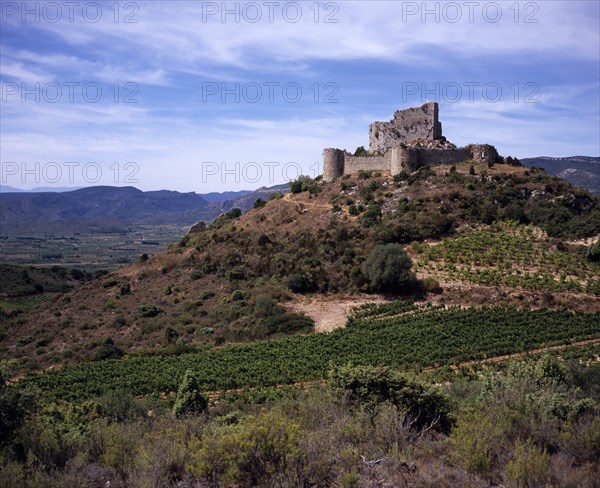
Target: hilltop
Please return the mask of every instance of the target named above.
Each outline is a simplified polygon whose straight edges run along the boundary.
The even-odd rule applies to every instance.
[[[55,298],[40,310],[4,323],[3,355],[25,358],[24,367],[57,365],[94,358],[108,337],[124,352],[156,348],[219,344],[254,340],[306,332],[329,319],[317,310],[330,309],[342,327],[345,305],[386,300],[384,296],[373,294],[361,268],[366,257],[377,244],[400,243],[409,252],[418,281],[405,290],[395,290],[428,302],[476,306],[501,303],[525,307],[566,307],[591,313],[600,309],[600,267],[586,258],[587,248],[600,232],[600,199],[542,171],[501,164],[492,165],[463,163],[455,166],[439,165],[393,178],[384,172],[363,172],[328,183],[304,179],[292,185],[292,193],[259,200],[245,215],[230,209],[206,229],[191,233],[167,249]]]

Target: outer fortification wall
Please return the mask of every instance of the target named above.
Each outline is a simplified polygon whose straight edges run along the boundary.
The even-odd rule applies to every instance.
[[[332,181],[345,174],[354,174],[362,170],[389,170],[393,176],[403,171],[412,172],[425,165],[456,164],[467,161],[472,161],[476,163],[494,163],[499,156],[494,146],[483,144],[473,144],[460,148],[449,149],[439,148],[421,148],[404,145],[393,147],[382,156],[366,157],[356,157],[338,149],[325,149],[324,154],[324,170],[323,177],[324,181]]]
[[[368,157],[358,157],[347,154],[344,155],[344,174],[354,174],[361,170],[390,170],[391,156],[389,152],[382,156]]]

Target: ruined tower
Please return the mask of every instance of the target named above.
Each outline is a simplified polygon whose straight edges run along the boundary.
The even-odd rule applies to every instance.
[[[370,125],[369,134],[370,143],[369,150],[372,152],[378,152],[382,153],[401,143],[406,143],[416,140],[436,140],[442,138],[442,126],[438,119],[439,111],[437,102],[430,102],[418,107],[396,111],[392,120],[388,122],[375,122]]]

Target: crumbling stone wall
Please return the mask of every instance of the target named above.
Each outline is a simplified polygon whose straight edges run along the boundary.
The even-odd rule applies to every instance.
[[[371,152],[375,152],[384,153],[393,147],[397,145],[419,139],[434,140],[442,138],[442,126],[438,119],[438,104],[434,102],[430,102],[419,107],[396,111],[392,120],[388,122],[375,122],[370,125],[369,132],[369,148]]]
[[[347,154],[345,154],[344,169],[344,174],[354,174],[361,170],[390,170],[391,155],[389,152],[382,156],[370,157],[358,157]]]
[[[324,167],[323,172],[323,180],[329,182],[345,174],[352,174],[362,170],[390,170],[393,176],[403,171],[412,172],[425,165],[446,164],[455,164],[470,160],[476,163],[495,163],[500,156],[493,146],[485,144],[472,144],[458,148],[441,137],[441,125],[438,120],[438,103],[428,103],[420,107],[397,111],[392,122],[376,122],[370,126],[371,151],[377,155],[369,157],[356,157],[345,151],[335,148],[325,148],[323,154]]]

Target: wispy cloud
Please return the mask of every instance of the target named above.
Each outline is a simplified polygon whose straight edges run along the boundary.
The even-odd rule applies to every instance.
[[[284,1],[274,6],[272,23],[264,3],[259,22],[247,21],[254,13],[249,2],[155,2],[118,2],[118,23],[108,3],[101,3],[103,16],[98,22],[89,22],[78,9],[73,22],[22,22],[18,14],[2,23],[0,80],[28,88],[49,83],[96,83],[104,92],[93,104],[78,91],[73,102],[62,97],[56,104],[30,95],[23,104],[19,92],[2,101],[2,161],[41,161],[62,160],[137,161],[144,175],[139,186],[149,189],[163,186],[190,190],[219,189],[221,181],[205,182],[197,174],[200,162],[297,161],[308,174],[325,146],[354,147],[368,144],[368,124],[375,119],[389,119],[395,109],[429,100],[439,100],[445,135],[460,144],[477,141],[495,143],[502,152],[518,156],[539,155],[600,154],[600,105],[599,3],[580,1],[526,2],[410,2],[380,1],[300,2],[301,17],[292,23],[293,7],[283,16]],[[480,83],[475,99],[448,100],[442,90],[448,83]],[[278,84],[271,101],[265,88],[260,100],[250,101],[241,90],[253,83]],[[495,83],[503,88],[502,98],[492,104],[479,89],[487,83]],[[205,99],[202,90],[207,82],[217,83],[218,89],[236,92]],[[281,90],[290,83],[303,90],[300,99],[292,101]],[[403,82],[417,82],[419,92],[410,99],[403,92]],[[535,103],[525,103],[526,83],[536,84]],[[327,100],[327,82],[332,83],[336,95]],[[124,96],[133,91],[136,103],[125,103]],[[229,11],[223,23],[221,16],[224,4]],[[216,14],[202,16],[216,7]],[[231,186],[247,187],[242,181]],[[516,102],[514,87],[520,89]]]

